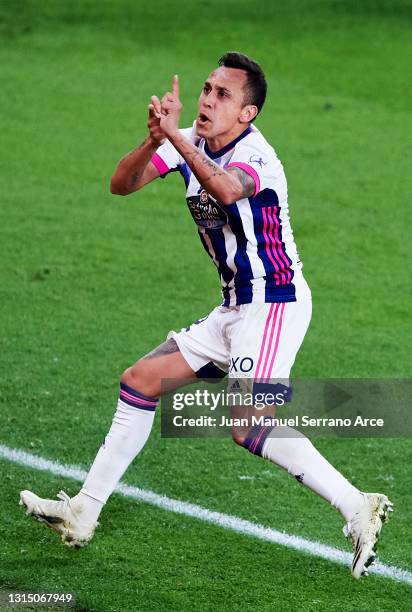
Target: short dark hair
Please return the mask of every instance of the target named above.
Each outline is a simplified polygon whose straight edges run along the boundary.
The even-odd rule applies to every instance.
[[[248,57],[248,56],[238,52],[227,52],[218,61],[219,66],[244,70],[247,74],[247,79],[245,97],[245,104],[250,104],[255,105],[258,109],[258,113],[262,108],[265,101],[267,90],[267,85],[264,73],[258,63]]]

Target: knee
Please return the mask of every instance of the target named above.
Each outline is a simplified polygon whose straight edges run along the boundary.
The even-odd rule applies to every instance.
[[[149,397],[157,397],[159,392],[154,383],[153,378],[150,374],[149,369],[144,359],[139,359],[135,364],[124,371],[121,377],[120,382]]]

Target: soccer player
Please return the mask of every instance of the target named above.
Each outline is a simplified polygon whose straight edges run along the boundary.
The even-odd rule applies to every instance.
[[[62,491],[59,501],[42,499],[30,491],[21,491],[21,502],[29,513],[59,533],[66,544],[75,547],[85,546],[92,538],[101,510],[129,465],[143,448],[149,436],[162,387],[162,379],[174,379],[177,386],[197,378],[222,377],[229,371],[232,377],[245,377],[257,382],[287,380],[311,319],[311,294],[303,275],[288,215],[287,185],[283,167],[272,147],[253,123],[263,106],[266,95],[266,81],[260,66],[243,54],[232,52],[221,57],[218,66],[206,79],[198,101],[198,114],[191,128],[179,129],[179,119],[182,108],[177,75],[173,78],[172,89],[160,100],[154,95],[149,106],[148,135],[144,142],[121,160],[111,181],[112,194],[129,195],[156,179],[178,170],[185,183],[187,204],[195,222],[201,243],[217,268],[221,280],[223,301],[205,318],[177,333],[171,331],[166,341],[126,370],[121,377],[118,403],[111,427],[78,494],[71,499]],[[360,492],[321,455],[307,438],[284,426],[280,433],[272,426],[254,426],[245,432],[235,428],[232,436],[237,444],[285,469],[302,483],[324,498],[341,513],[347,524],[343,531],[352,538],[354,553],[352,573],[355,579],[367,574],[367,567],[374,561],[377,538],[392,506],[385,495]]]

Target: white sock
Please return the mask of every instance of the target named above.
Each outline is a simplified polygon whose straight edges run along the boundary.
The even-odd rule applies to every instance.
[[[128,467],[144,446],[149,436],[156,412],[137,408],[119,399],[116,412],[110,429],[96,456],[81,490],[72,500],[73,507],[82,514],[82,518],[87,522],[95,523],[104,505]]]
[[[320,454],[309,440],[297,431],[288,427],[280,427],[273,430],[269,436],[277,436],[267,438],[262,449],[262,457],[266,458],[285,469],[299,481],[331,503],[331,505],[337,508],[346,521],[350,520],[363,502],[363,494],[345,479],[343,475],[339,472]]]

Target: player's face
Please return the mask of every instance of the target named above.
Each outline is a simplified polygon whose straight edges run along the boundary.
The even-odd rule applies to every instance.
[[[228,142],[242,132],[255,113],[254,106],[244,104],[245,93],[244,88],[247,78],[246,71],[221,66],[210,74],[203,87],[198,104],[198,115],[196,121],[196,128],[198,135],[210,140],[228,137]],[[252,109],[252,117],[247,111]]]

